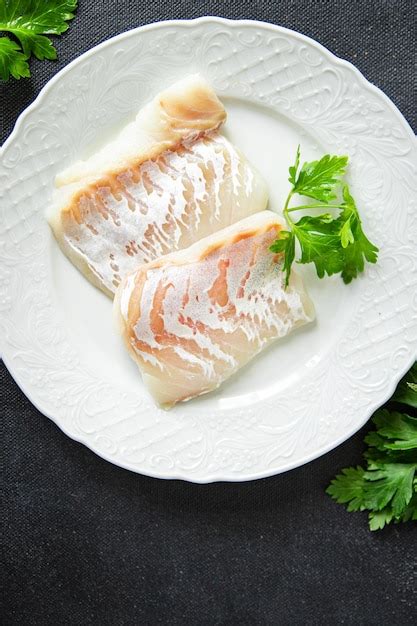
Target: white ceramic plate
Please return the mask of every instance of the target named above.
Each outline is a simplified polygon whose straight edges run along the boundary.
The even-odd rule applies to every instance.
[[[417,343],[416,142],[410,127],[392,103],[350,64],[337,58],[316,42],[292,31],[262,23],[206,18],[155,24],[124,33],[84,54],[54,77],[20,119],[2,150],[0,168],[0,322],[2,355],[9,370],[29,399],[68,434],[113,463],[148,475],[201,482],[247,480],[275,474],[300,465],[333,448],[353,434],[392,393],[399,378],[415,360]],[[157,409],[143,387],[138,373],[113,330],[110,301],[84,279],[60,252],[44,219],[55,174],[75,159],[87,157],[116,132],[155,93],[184,75],[199,71],[212,83],[230,113],[225,131],[265,176],[270,188],[271,208],[279,211],[288,189],[287,170],[300,141],[305,159],[331,152],[351,156],[350,181],[363,215],[366,230],[380,248],[380,261],[347,287],[336,277],[319,282],[308,266],[302,269],[317,310],[317,322],[273,346],[216,392],[165,412]]]

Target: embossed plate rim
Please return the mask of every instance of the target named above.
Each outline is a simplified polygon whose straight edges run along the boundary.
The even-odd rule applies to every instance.
[[[222,18],[208,16],[191,20],[171,20],[150,24],[132,29],[103,42],[75,59],[53,77],[44,87],[33,102],[19,117],[11,134],[4,144],[0,149],[0,157],[3,152],[16,138],[27,115],[39,106],[51,87],[76,65],[86,58],[95,54],[104,48],[126,38],[145,31],[156,30],[162,27],[174,27],[178,26],[191,28],[206,23],[216,23],[220,25],[237,26],[249,26],[265,29],[277,34],[287,34],[318,49],[334,63],[348,68],[359,79],[361,88],[372,91],[378,95],[397,117],[403,128],[414,138],[414,134],[407,121],[391,101],[380,89],[369,82],[356,67],[349,62],[339,58],[323,46],[314,40],[298,32],[268,23],[251,20],[229,20]],[[407,366],[391,373],[389,384],[376,402],[365,411],[363,421],[358,422],[335,440],[328,442],[303,458],[268,470],[237,474],[226,473],[223,478],[217,474],[198,477],[184,474],[180,472],[170,474],[144,469],[115,458],[96,448],[82,437],[68,431],[65,425],[57,418],[42,408],[41,403],[32,399],[29,387],[20,377],[18,373],[13,373],[13,368],[5,352],[3,358],[5,364],[18,385],[35,407],[57,424],[62,431],[73,439],[85,445],[104,459],[126,469],[158,478],[173,479],[180,479],[198,483],[206,483],[223,480],[231,482],[257,479],[281,473],[302,465],[337,447],[361,428],[369,418],[373,411],[390,397],[398,382],[409,366],[413,363],[415,356],[411,355],[410,361]]]

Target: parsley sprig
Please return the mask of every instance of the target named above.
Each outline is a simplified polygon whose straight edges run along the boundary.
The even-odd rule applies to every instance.
[[[68,29],[68,21],[74,17],[74,11],[77,7],[78,0],[0,0],[0,30],[9,33],[17,39],[19,43],[6,36],[0,38],[0,78],[5,81],[9,80],[10,75],[17,79],[30,76],[28,60],[33,53],[38,59],[57,59],[57,54],[50,38],[44,35],[60,35]]]
[[[302,264],[314,263],[318,277],[340,273],[344,282],[349,283],[364,269],[365,261],[376,264],[378,248],[368,240],[364,232],[356,203],[343,179],[348,162],[348,157],[325,155],[319,161],[305,162],[300,169],[300,147],[298,147],[294,165],[289,168],[289,181],[292,186],[285,203],[283,213],[289,229],[281,231],[279,237],[269,249],[275,253],[284,253],[284,270],[286,274],[286,285],[288,285],[291,270],[296,254],[296,240],[300,245],[301,255],[297,262]],[[326,211],[318,215],[304,216],[295,222],[292,216],[294,211],[320,209]],[[291,201],[294,195],[309,197],[319,202],[291,206]],[[335,217],[329,210],[336,210],[340,213]]]
[[[347,511],[368,511],[370,530],[380,529],[390,522],[398,523],[412,520],[417,521],[417,417],[409,414],[414,412],[417,407],[417,361],[400,383],[387,407],[376,412],[372,419],[376,429],[369,432],[365,438],[368,448],[364,455],[367,462],[367,467],[351,467],[343,470],[331,483],[326,492],[339,503],[347,505]]]

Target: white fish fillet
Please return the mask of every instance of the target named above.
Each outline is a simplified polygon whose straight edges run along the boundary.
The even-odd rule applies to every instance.
[[[167,408],[180,401],[186,400],[213,390],[273,341],[286,335],[297,327],[307,323],[314,318],[314,307],[304,289],[300,278],[292,271],[289,287],[285,289],[281,255],[273,255],[268,249],[282,227],[278,218],[272,211],[263,211],[206,238],[188,248],[142,266],[135,272],[127,276],[117,291],[114,308],[124,340],[130,354],[139,366],[145,384],[157,402]]]
[[[209,85],[200,76],[193,76],[179,82],[159,95],[139,112],[135,121],[127,126],[116,139],[86,161],[76,163],[58,176],[49,221],[62,250],[90,281],[111,297],[123,277],[139,265],[176,250],[184,248],[198,240],[253,213],[265,208],[268,198],[265,184],[244,158],[217,130],[226,117],[225,109]]]

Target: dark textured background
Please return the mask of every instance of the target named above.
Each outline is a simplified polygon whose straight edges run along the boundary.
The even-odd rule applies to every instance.
[[[6,455],[4,478],[6,496],[2,516],[5,551],[3,618],[5,624],[55,625],[68,624],[131,625],[164,624],[285,625],[333,624],[406,626],[415,622],[415,591],[416,533],[413,524],[391,527],[379,533],[369,533],[364,515],[348,513],[324,494],[324,489],[340,467],[360,462],[364,429],[345,444],[315,462],[284,475],[250,483],[201,486],[150,479],[113,467],[62,434],[57,427],[32,407],[1,364],[0,404],[2,413],[3,445]],[[193,0],[138,2],[126,0],[81,0],[80,9],[67,34],[56,40],[59,62],[31,62],[32,78],[0,86],[0,143],[8,136],[17,117],[58,69],[96,44],[131,27],[167,18],[188,18],[210,14],[270,21],[310,35],[340,56],[353,62],[367,77],[391,97],[415,129],[416,125],[415,6],[415,0],[233,0],[229,2]]]

